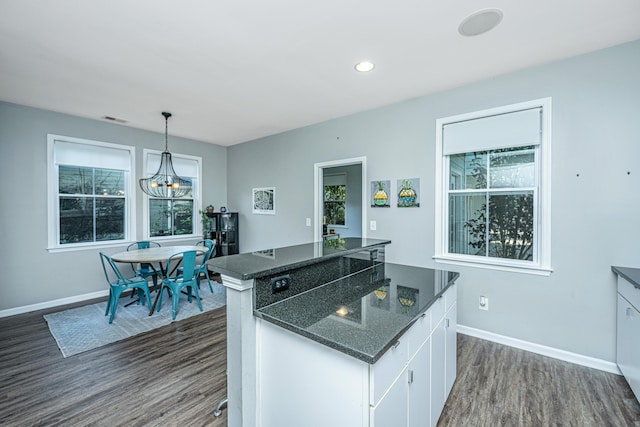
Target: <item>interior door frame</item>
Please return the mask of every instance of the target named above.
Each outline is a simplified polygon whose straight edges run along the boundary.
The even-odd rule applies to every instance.
[[[367,226],[366,210],[367,192],[368,187],[366,184],[367,171],[366,170],[366,156],[359,157],[316,163],[314,165],[314,219],[313,223],[314,229],[314,241],[318,242],[322,240],[321,232],[323,213],[323,172],[325,168],[329,168],[359,164],[361,165],[361,184],[362,196],[361,200],[362,218],[361,224],[362,230],[361,237],[366,239]]]

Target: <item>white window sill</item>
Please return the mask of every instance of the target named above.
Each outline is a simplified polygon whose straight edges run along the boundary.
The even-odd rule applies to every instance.
[[[504,263],[497,263],[495,259],[487,260],[486,262],[459,258],[450,256],[435,255],[433,258],[436,263],[455,265],[470,267],[487,269],[499,271],[513,272],[533,275],[548,276],[553,272],[553,268],[534,265],[519,265]]]
[[[47,248],[48,253],[58,253],[92,250],[98,250],[118,248],[125,248],[129,245],[136,242],[135,240],[130,241],[120,240],[118,241],[92,242],[75,244],[71,244],[63,246],[51,247]],[[180,245],[184,241],[191,241],[195,239],[199,240],[203,239],[201,235],[180,235],[178,236],[159,236],[156,238],[146,238],[140,240],[150,240],[158,242],[165,245]]]
[[[116,242],[92,243],[78,244],[71,244],[62,246],[52,247],[47,248],[48,253],[56,253],[71,252],[91,250],[98,250],[114,248],[126,248],[127,245],[134,242],[122,241],[118,241]]]

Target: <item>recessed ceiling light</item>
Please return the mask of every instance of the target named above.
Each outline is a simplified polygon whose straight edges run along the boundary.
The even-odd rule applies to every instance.
[[[355,69],[359,72],[368,72],[372,71],[375,67],[375,66],[372,62],[368,61],[363,61],[361,62],[360,62],[355,65]]]
[[[498,9],[486,9],[474,13],[465,18],[459,26],[458,30],[461,35],[466,36],[475,36],[489,31],[497,26],[501,21],[503,17],[503,12]]]

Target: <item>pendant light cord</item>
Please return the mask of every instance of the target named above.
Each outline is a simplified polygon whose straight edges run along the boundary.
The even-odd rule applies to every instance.
[[[162,114],[165,118],[165,152],[168,152],[168,118],[171,117],[172,114],[167,112],[162,112]]]

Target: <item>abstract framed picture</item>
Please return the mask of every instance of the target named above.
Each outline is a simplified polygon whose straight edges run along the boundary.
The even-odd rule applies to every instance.
[[[252,192],[253,196],[252,198],[253,214],[260,214],[275,215],[275,187],[267,187],[263,188],[253,188]]]

